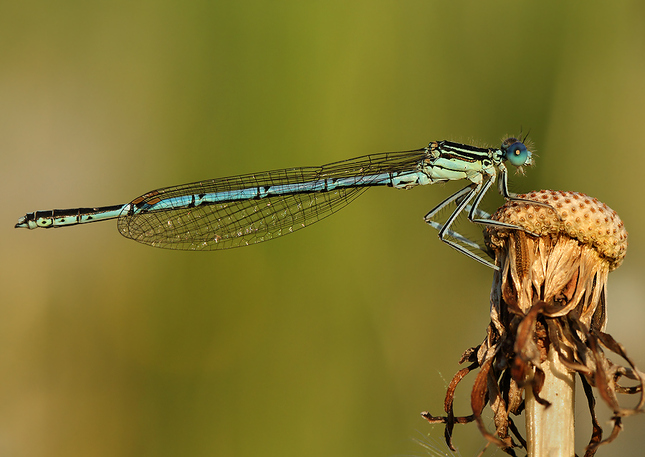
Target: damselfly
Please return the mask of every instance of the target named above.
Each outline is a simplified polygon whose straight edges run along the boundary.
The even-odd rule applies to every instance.
[[[506,160],[517,168],[532,164],[532,155],[523,142],[512,137],[504,140],[500,148],[483,148],[447,141],[431,142],[427,147],[409,151],[373,154],[316,167],[291,168],[223,178],[158,189],[143,195],[126,204],[92,208],[59,209],[29,213],[19,219],[16,228],[46,228],[67,226],[118,218],[118,229],[123,236],[156,247],[184,250],[216,250],[248,245],[272,239],[298,230],[324,218],[350,203],[369,187],[385,186],[401,189],[454,180],[467,180],[471,183],[448,198],[425,216],[426,222],[438,229],[440,239],[466,255],[493,268],[497,267],[461,241],[451,227],[458,215],[467,209],[469,221],[480,224],[516,229],[520,228],[482,217],[478,206],[488,190],[498,179],[499,193],[508,200],[516,197],[508,192]],[[434,219],[439,210],[451,206],[456,207],[444,223],[437,223]]]

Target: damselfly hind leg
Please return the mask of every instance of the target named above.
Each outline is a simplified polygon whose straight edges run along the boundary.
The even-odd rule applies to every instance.
[[[430,211],[424,218],[425,222],[439,231],[439,236],[440,240],[467,256],[493,269],[498,269],[492,261],[492,257],[484,243],[479,243],[451,229],[452,225],[463,210],[470,207],[469,202],[476,196],[488,190],[490,183],[485,184],[487,185],[473,184],[463,188],[450,196]],[[444,223],[434,220],[443,209],[450,209],[451,206],[456,206]],[[486,217],[487,213],[475,208],[474,212],[482,217]],[[469,212],[473,212],[471,208]]]
[[[467,209],[469,221],[481,225],[514,230],[521,230],[530,235],[535,236],[536,234],[530,232],[521,227],[511,224],[490,220],[490,214],[479,208],[480,203],[492,184],[492,179],[482,184],[473,184],[462,189],[450,196],[430,211],[424,218],[425,222],[439,231],[439,238],[448,245],[471,258],[485,265],[497,270],[498,268],[493,262],[493,255],[483,241],[479,242],[461,234],[451,228],[460,213]],[[452,206],[456,207],[444,223],[434,220],[441,211]],[[509,199],[535,204],[540,203],[508,195]],[[550,207],[550,205],[542,205]]]

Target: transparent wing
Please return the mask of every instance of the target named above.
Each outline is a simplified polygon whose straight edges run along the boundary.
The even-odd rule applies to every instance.
[[[222,193],[244,195],[244,190],[268,189],[274,186],[288,186],[290,193],[259,198],[238,197],[229,201],[146,211],[123,211],[118,218],[118,229],[123,236],[148,245],[170,249],[189,250],[211,250],[232,248],[262,242],[291,233],[319,221],[349,204],[370,186],[375,185],[371,177],[383,173],[413,170],[425,156],[425,149],[412,151],[376,154],[317,167],[285,169],[211,180],[156,190],[134,200],[130,205],[134,208],[155,207],[165,200]],[[322,180],[351,178],[351,184],[330,191],[311,185]]]

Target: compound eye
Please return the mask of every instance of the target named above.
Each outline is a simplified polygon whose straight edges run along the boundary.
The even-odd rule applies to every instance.
[[[507,160],[514,166],[518,167],[528,164],[530,154],[526,147],[523,143],[518,141],[512,144],[506,148],[505,155]]]

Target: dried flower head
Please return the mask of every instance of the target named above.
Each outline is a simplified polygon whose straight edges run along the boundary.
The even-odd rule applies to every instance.
[[[576,192],[543,190],[518,196],[525,201],[510,200],[493,215],[492,219],[520,226],[538,237],[549,235],[566,235],[570,238],[592,248],[601,257],[609,262],[610,271],[620,266],[625,256],[627,247],[627,233],[623,224],[616,212],[595,198]],[[502,239],[508,237],[512,232],[491,227],[488,231],[493,249],[503,247]],[[530,204],[531,200],[543,204],[539,205]]]
[[[622,417],[639,411],[645,402],[643,395],[644,378],[625,353],[623,347],[604,331],[606,323],[606,285],[608,273],[622,263],[627,249],[627,233],[617,213],[594,198],[575,192],[541,191],[518,196],[518,200],[509,200],[493,215],[492,219],[519,226],[525,230],[490,227],[486,228],[487,244],[495,253],[499,271],[495,272],[491,295],[491,319],[486,338],[482,344],[465,352],[460,363],[467,361],[471,364],[457,373],[450,384],[444,405],[447,416],[437,417],[423,413],[430,423],[446,423],[446,440],[451,447],[454,423],[476,421],[485,438],[501,447],[510,455],[515,455],[514,447],[527,446],[510,416],[510,412],[518,416],[524,408],[524,393],[527,388],[540,404],[549,404],[539,396],[545,378],[541,367],[551,349],[567,369],[580,375],[591,412],[593,431],[585,456],[593,456],[599,444],[613,441],[622,426]],[[471,395],[472,416],[455,417],[452,405],[456,386],[467,373],[478,368],[478,372]],[[596,418],[592,385],[613,411],[614,429],[603,442],[601,428]],[[638,404],[632,409],[621,408],[616,393],[640,393]],[[487,431],[481,418],[482,411],[488,402],[494,412],[495,436]],[[605,356],[602,347],[621,356],[627,363],[628,367],[615,364]],[[625,387],[617,383],[624,377],[637,381],[635,386]],[[519,444],[510,437],[512,432]]]

